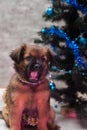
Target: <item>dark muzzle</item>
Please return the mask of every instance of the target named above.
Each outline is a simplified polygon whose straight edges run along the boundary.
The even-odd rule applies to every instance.
[[[33,60],[27,65],[25,73],[26,73],[26,77],[29,82],[35,83],[39,81],[41,76],[43,72],[43,64],[41,60],[42,59],[35,59]]]

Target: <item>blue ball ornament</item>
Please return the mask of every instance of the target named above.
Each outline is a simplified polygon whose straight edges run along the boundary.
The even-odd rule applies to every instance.
[[[56,86],[54,82],[52,81],[50,81],[49,86],[51,90],[55,90],[56,88]]]
[[[84,45],[86,45],[87,43],[87,39],[83,37],[82,36],[79,40],[80,43]]]
[[[47,29],[46,28],[42,28],[41,31],[41,33],[46,33]]]
[[[74,66],[77,67],[78,67],[78,64],[76,62]]]
[[[48,7],[48,9],[47,9],[46,13],[48,16],[52,16],[53,14],[53,8],[52,7]]]

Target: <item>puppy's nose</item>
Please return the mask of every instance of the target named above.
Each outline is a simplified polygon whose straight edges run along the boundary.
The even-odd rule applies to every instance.
[[[34,69],[40,69],[40,63],[39,65],[38,63],[34,65]]]

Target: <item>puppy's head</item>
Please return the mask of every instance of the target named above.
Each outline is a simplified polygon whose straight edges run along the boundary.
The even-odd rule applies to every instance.
[[[23,78],[25,80],[29,81],[27,82],[36,83],[44,79],[48,71],[48,70],[52,63],[53,55],[49,48],[41,45],[27,45],[25,44],[23,45],[12,52],[10,56],[14,62],[14,65],[15,69],[22,79]]]

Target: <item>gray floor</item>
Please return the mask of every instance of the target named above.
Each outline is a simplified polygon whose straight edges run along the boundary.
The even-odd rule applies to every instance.
[[[0,88],[5,88],[7,85],[11,76],[13,73],[14,72],[11,59],[9,57],[10,52],[18,46],[22,44],[23,43],[29,43],[27,44],[33,43],[35,37],[36,39],[38,36],[37,32],[43,27],[47,26],[51,26],[53,24],[50,22],[45,22],[43,18],[42,17],[43,12],[51,5],[51,2],[47,0],[30,0],[32,1],[26,0],[0,0]],[[56,114],[56,122],[61,125],[62,130],[87,130],[83,128],[82,128],[77,119],[67,119],[58,114]],[[0,109],[1,111],[4,105],[2,97],[3,95],[3,90],[0,89]],[[0,130],[8,130],[8,129],[5,125],[3,120],[0,120]],[[61,85],[61,82],[57,82],[58,86],[63,85],[63,82]],[[63,21],[60,21],[59,25],[63,24]]]

